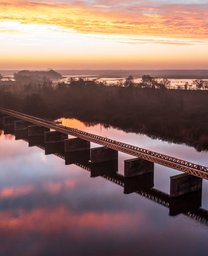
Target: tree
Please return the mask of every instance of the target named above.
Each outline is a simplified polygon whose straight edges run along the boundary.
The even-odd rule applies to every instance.
[[[170,80],[166,79],[168,78],[162,78],[164,79],[160,80],[159,84],[158,82],[157,85],[160,89],[167,89],[168,85],[169,87],[171,83]]]
[[[204,88],[207,89],[208,89],[208,81],[204,81]]]
[[[156,83],[157,83],[155,79],[149,75],[143,75],[142,78],[142,84],[144,87],[151,88],[155,88]]]
[[[184,85],[184,89],[187,90],[189,86],[189,83],[187,81]]]
[[[204,81],[201,79],[197,79],[193,81],[193,85],[195,85],[197,89],[203,89],[204,85]]]
[[[123,80],[122,79],[118,79],[117,84],[115,84],[119,87],[122,87],[123,85]]]
[[[130,87],[134,86],[134,79],[132,75],[129,75],[126,79],[124,83],[125,88],[126,87]]]
[[[167,89],[168,85],[169,87],[171,83],[169,79],[165,78],[162,79],[162,83]]]

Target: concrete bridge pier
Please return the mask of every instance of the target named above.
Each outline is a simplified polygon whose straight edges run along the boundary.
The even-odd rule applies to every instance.
[[[2,127],[4,131],[5,134],[14,134],[14,122],[19,119],[9,116],[3,116],[2,119]]]
[[[68,135],[57,131],[46,131],[44,134],[45,153],[45,155],[58,153],[60,154],[64,154],[64,142],[68,137]]]
[[[154,185],[154,163],[141,159],[136,158],[136,159],[125,160],[124,163],[124,178],[125,176],[124,183],[124,193],[127,194],[142,190],[146,190],[151,189]]]
[[[28,130],[28,139],[29,145],[30,147],[35,146],[44,145],[44,133],[50,130],[48,129],[50,128],[47,128],[35,125],[31,125],[33,126],[29,126],[27,130]]]
[[[170,202],[169,213],[172,217],[173,216],[189,211],[197,210],[201,206],[202,190],[202,179],[188,174],[179,174],[181,175],[172,176],[170,179]]]
[[[96,148],[92,148],[91,151],[91,165],[90,163],[91,169],[91,177],[95,177],[100,176],[107,174],[114,174],[118,172],[118,151],[113,150],[108,148],[103,147],[100,147]]]
[[[116,173],[117,173],[118,169],[118,160],[110,160],[108,161],[95,163],[91,163],[90,167],[91,173],[91,177],[93,178],[104,175],[112,175]]]
[[[17,120],[19,121],[15,121],[14,124],[14,128],[15,140],[19,140],[21,139],[25,140],[28,139],[28,127],[32,125],[31,123],[25,121]]]
[[[90,158],[90,142],[79,138],[74,138],[66,140],[65,140],[64,144],[65,160],[65,164],[67,165],[79,163],[77,164],[85,164],[89,162]]]
[[[0,114],[0,129],[3,129],[3,121],[4,117],[7,117],[5,116],[9,117],[6,115],[4,114]]]

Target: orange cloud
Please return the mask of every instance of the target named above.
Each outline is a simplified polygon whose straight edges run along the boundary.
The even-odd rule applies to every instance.
[[[147,3],[131,5],[120,5],[121,1],[113,1],[112,9],[107,1],[105,5],[99,1],[97,5],[89,5],[77,3],[71,4],[53,4],[22,1],[11,1],[9,2],[1,2],[0,4],[1,16],[0,21],[18,21],[24,24],[40,24],[55,25],[63,28],[64,29],[71,29],[81,33],[129,35],[136,35],[163,36],[175,38],[198,38],[203,39],[208,37],[208,30],[206,14],[208,9],[200,6],[192,5],[194,6],[181,5],[153,4],[147,1]]]
[[[208,38],[207,13],[208,6],[198,4],[171,4],[163,0],[160,2],[151,0],[130,2],[126,0],[115,0],[111,1],[95,0],[93,4],[86,0],[65,2],[57,0],[51,1],[40,1],[14,0],[0,2],[0,32],[2,36],[0,52],[1,56],[0,68],[7,69],[49,68],[69,69],[100,69],[105,68],[109,69],[120,68],[136,69],[167,68],[208,68],[208,52],[207,44]]]

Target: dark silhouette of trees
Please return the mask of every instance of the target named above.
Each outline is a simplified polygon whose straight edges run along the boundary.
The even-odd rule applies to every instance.
[[[134,85],[134,80],[133,75],[132,77],[131,75],[127,77],[124,83],[124,86],[127,87],[133,87]]]
[[[193,81],[193,85],[195,85],[197,89],[203,89],[205,84],[205,81],[200,79],[197,79]]]
[[[40,116],[48,114],[47,113],[47,107],[46,103],[42,97],[38,94],[30,94],[32,95],[27,95],[24,99],[22,105],[22,111],[26,113],[28,113],[32,115],[36,115]]]
[[[0,105],[4,107],[22,111],[34,115],[54,118],[62,116],[78,118],[88,122],[99,122],[110,125],[129,131],[145,133],[151,136],[181,143],[186,143],[195,147],[199,150],[204,149],[208,149],[208,90],[162,90],[161,85],[153,85],[153,80],[149,78],[144,78],[148,85],[145,88],[132,86],[125,87],[111,86],[98,86],[95,81],[87,81],[83,79],[73,80],[69,84],[61,83],[55,88],[49,83],[39,86],[28,85],[17,92],[0,88]],[[166,88],[167,84],[165,81],[162,88]]]
[[[155,79],[149,75],[143,75],[142,78],[142,86],[148,88],[155,88],[157,83]]]
[[[158,84],[158,88],[163,89],[167,89],[168,87],[169,85],[170,87],[170,83],[171,83],[169,79],[165,78],[163,78],[163,80],[162,78]]]
[[[187,90],[189,86],[190,86],[188,82],[187,81],[184,85],[184,89]]]

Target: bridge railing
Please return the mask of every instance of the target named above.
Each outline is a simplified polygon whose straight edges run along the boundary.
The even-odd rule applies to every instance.
[[[146,149],[137,146],[131,145],[121,142],[97,135],[93,134],[73,128],[64,126],[63,125],[59,125],[54,122],[46,120],[15,111],[8,109],[0,108],[0,112],[4,113],[29,122],[52,129],[81,138],[85,140],[99,144],[112,149],[138,157],[156,163],[175,169],[189,173],[195,176],[208,179],[208,167],[193,163],[174,157],[163,154]]]

